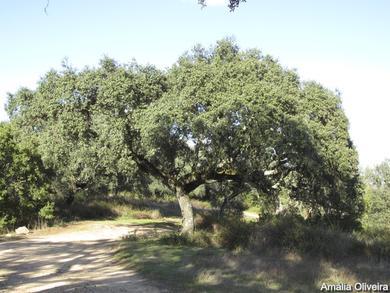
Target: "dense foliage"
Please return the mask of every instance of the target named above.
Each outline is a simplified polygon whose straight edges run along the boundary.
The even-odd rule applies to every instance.
[[[366,211],[363,222],[369,231],[383,233],[384,229],[387,233],[389,229],[388,225],[390,221],[390,160],[387,160],[374,167],[366,169],[364,173],[364,178],[366,182],[365,203],[366,201]]]
[[[236,45],[224,40],[209,52],[199,47],[191,54],[182,57],[168,73],[169,89],[165,95],[151,104],[148,108],[139,111],[135,123],[140,132],[140,148],[146,159],[164,173],[165,178],[189,192],[198,186],[212,181],[231,182],[240,185],[248,184],[262,194],[273,198],[277,205],[279,191],[283,187],[287,188],[290,197],[306,204],[313,218],[325,216],[329,221],[351,223],[362,213],[362,202],[358,171],[357,155],[348,134],[348,123],[342,109],[339,97],[315,83],[302,84],[295,72],[283,69],[275,60],[256,51],[240,52]]]
[[[111,187],[124,190],[144,185],[152,176],[176,193],[183,215],[183,231],[192,232],[194,225],[190,194],[198,187],[217,183],[227,187],[227,193],[251,192],[268,199],[275,212],[279,204],[279,196],[282,191],[290,198],[303,204],[309,218],[350,228],[355,226],[363,209],[357,155],[348,134],[348,123],[338,95],[313,82],[303,84],[294,71],[284,69],[276,60],[255,50],[241,51],[231,40],[222,40],[210,51],[198,46],[190,53],[184,55],[168,71],[161,71],[151,66],[121,65],[108,58],[103,59],[98,68],[86,68],[80,72],[66,65],[63,71],[51,71],[44,76],[35,91],[23,89],[9,96],[8,111],[12,122],[28,141],[38,141],[38,151],[46,165],[56,170],[56,181],[66,185],[70,195],[80,189],[93,191]]]
[[[40,158],[37,154],[34,145],[22,145],[13,134],[11,125],[7,124],[0,124],[0,222],[0,231],[14,227],[17,225],[27,225],[39,219],[51,219],[53,216],[53,205],[50,198],[51,192],[50,188],[49,173],[44,167]]]

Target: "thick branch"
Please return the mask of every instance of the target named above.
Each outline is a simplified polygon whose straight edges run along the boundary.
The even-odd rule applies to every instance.
[[[148,173],[157,178],[161,179],[163,183],[167,186],[171,188],[175,188],[174,187],[172,183],[172,180],[154,165],[142,156],[140,155],[134,155],[134,159],[138,166],[143,172]]]
[[[198,177],[198,178],[185,184],[184,187],[185,192],[188,193],[189,193],[194,190],[198,187],[206,182],[204,178],[200,177]]]
[[[222,173],[218,173],[215,172],[208,174],[205,176],[199,176],[194,180],[184,184],[184,190],[188,193],[194,190],[199,186],[207,182],[208,181],[220,181],[218,182],[230,180],[235,182],[237,183],[241,183],[244,181],[242,177],[238,175],[234,175]]]

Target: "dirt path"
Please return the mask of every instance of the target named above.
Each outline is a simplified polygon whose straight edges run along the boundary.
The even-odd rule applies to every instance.
[[[142,231],[142,227],[109,224],[96,222],[91,222],[83,226],[60,229],[45,235],[32,235],[23,240],[4,242],[0,242],[0,292],[114,292],[161,292],[162,290],[155,287],[136,273],[125,269],[113,260],[112,254],[118,239],[137,229]]]

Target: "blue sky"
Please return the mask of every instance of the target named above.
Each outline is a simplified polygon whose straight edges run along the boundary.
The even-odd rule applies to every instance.
[[[390,114],[390,1],[312,0],[248,0],[231,14],[223,0],[210,0],[207,8],[201,9],[196,0],[114,0],[51,0],[46,15],[43,11],[47,0],[1,0],[0,5],[0,120],[7,119],[2,107],[7,92],[14,92],[21,86],[34,87],[41,76],[51,68],[59,68],[62,60],[67,57],[72,65],[81,68],[87,65],[96,65],[103,55],[107,55],[121,62],[129,62],[134,58],[141,63],[151,63],[163,68],[170,66],[184,52],[199,42],[207,47],[226,36],[233,36],[242,49],[258,47],[262,52],[278,58],[283,66],[296,69],[303,80],[315,80],[332,89],[338,89],[342,94],[343,106],[350,121],[350,133],[359,153],[361,166],[372,165],[390,157]]]

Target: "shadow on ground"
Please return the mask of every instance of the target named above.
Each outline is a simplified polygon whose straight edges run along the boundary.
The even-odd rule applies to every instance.
[[[110,239],[98,239],[94,241],[82,241],[76,238],[72,240],[75,234],[64,235],[60,234],[57,238],[51,237],[34,238],[0,243],[0,292],[158,292],[165,291],[140,276],[133,271],[127,270],[113,261],[113,253],[117,246],[117,241]]]

